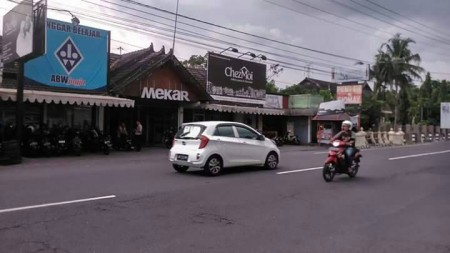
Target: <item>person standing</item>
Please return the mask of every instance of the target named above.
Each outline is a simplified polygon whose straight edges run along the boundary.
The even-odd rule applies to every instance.
[[[136,127],[134,135],[135,135],[135,141],[136,151],[140,151],[142,147],[142,137],[143,127],[139,120],[137,120],[136,123]]]
[[[319,125],[317,133],[317,141],[319,147],[323,138],[324,130],[324,129],[322,125]]]

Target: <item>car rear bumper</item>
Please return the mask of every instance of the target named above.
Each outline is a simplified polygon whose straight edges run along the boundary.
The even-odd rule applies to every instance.
[[[169,161],[174,164],[185,166],[194,167],[196,167],[200,168],[204,166],[207,158],[204,152],[199,151],[197,152],[187,152],[183,151],[171,150],[169,153]],[[188,157],[186,161],[177,159],[177,154],[185,155],[189,156]]]

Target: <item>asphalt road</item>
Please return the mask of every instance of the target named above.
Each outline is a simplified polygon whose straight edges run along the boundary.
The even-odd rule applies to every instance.
[[[450,252],[450,141],[423,145],[365,150],[359,174],[353,179],[338,175],[332,183],[324,183],[319,168],[326,157],[325,148],[282,146],[282,161],[278,170],[270,171],[254,168],[228,169],[224,175],[213,178],[205,176],[201,171],[189,171],[185,174],[175,172],[168,162],[168,151],[161,149],[146,149],[140,153],[113,153],[109,156],[97,155],[39,159],[26,159],[23,164],[0,168],[0,252],[72,252],[158,252],[228,252],[443,252]],[[48,205],[38,208],[32,208],[37,205]],[[80,200],[85,202],[66,202]]]

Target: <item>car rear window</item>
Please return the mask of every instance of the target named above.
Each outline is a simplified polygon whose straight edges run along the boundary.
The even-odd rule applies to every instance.
[[[198,139],[205,129],[206,127],[202,125],[183,125],[178,131],[176,135],[176,138],[179,139]]]

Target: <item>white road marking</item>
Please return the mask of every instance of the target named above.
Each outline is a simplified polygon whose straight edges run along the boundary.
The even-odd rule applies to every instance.
[[[105,196],[92,198],[82,199],[69,201],[50,203],[38,205],[29,206],[14,208],[0,210],[0,213],[4,213],[18,211],[24,210],[31,209],[46,207],[62,205],[85,202],[99,200],[113,198],[117,197],[114,195],[108,195],[110,196]]]
[[[446,151],[433,152],[429,153],[425,153],[413,155],[403,156],[390,158],[387,160],[396,160],[409,158],[416,157],[426,156],[439,154],[450,153],[450,150],[444,150]]]
[[[279,175],[285,174],[294,173],[309,171],[321,169],[324,167],[315,167],[313,168],[300,169],[298,170],[286,171],[275,173]]]
[[[430,145],[433,143],[424,143],[422,144],[407,145],[403,146],[395,146],[381,147],[369,148],[365,148],[359,149],[363,152],[370,151],[387,150],[392,149],[407,148],[411,147],[424,146]],[[320,151],[322,152],[318,152],[312,153],[316,155],[321,154],[326,154],[329,152],[327,151]]]

